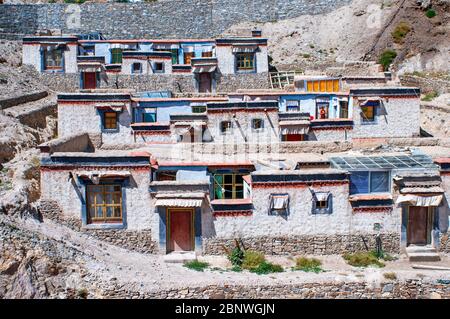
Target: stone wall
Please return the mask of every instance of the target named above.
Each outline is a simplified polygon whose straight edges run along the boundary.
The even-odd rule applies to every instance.
[[[66,226],[76,231],[81,232],[96,239],[130,250],[142,253],[157,253],[157,243],[153,241],[151,231],[147,229],[143,230],[111,229],[90,229],[82,228],[81,219],[72,217],[64,216],[61,213],[61,208],[55,201],[49,200],[40,200],[39,202],[38,209],[44,220],[49,219]]]
[[[246,238],[240,239],[245,249],[256,250],[271,255],[283,255],[308,254],[325,255],[351,253],[361,251],[366,251],[365,242],[370,250],[375,249],[375,235],[363,234],[365,235],[311,235],[270,237],[266,236]],[[226,239],[220,238],[203,238],[203,254],[222,255],[225,253],[224,246],[230,249],[234,248],[235,243],[233,238]],[[383,250],[392,253],[400,253],[400,234],[390,233],[386,233],[381,236],[382,240]]]
[[[262,73],[242,74],[231,75],[233,74],[220,75],[217,79],[217,85],[216,92],[237,92],[238,89],[250,89],[254,90],[259,89],[270,89],[269,76],[267,72]]]
[[[102,290],[103,296],[107,298],[125,298],[140,299],[144,298],[175,299],[253,299],[291,298],[300,299],[321,299],[325,298],[330,299],[371,299],[376,298],[397,299],[401,298],[406,299],[450,298],[450,285],[431,281],[424,281],[420,279],[409,279],[404,281],[384,282],[377,287],[365,282],[331,282],[309,283],[279,285],[262,285],[258,286],[250,285],[212,285],[204,287],[193,287],[153,292],[132,292],[112,285]]]
[[[303,14],[322,14],[333,10],[350,2],[350,0],[331,0],[321,1],[293,0],[289,1],[277,0],[209,0],[205,1],[193,0],[172,0],[170,1],[157,1],[149,3],[86,3],[81,5],[55,4],[9,5],[0,5],[0,32],[6,37],[15,34],[33,34],[40,29],[61,29],[63,33],[83,33],[100,31],[108,38],[200,38],[217,36],[234,24],[246,21],[267,22],[297,17]]]
[[[410,75],[404,75],[400,77],[401,85],[406,86],[419,87],[423,93],[428,93],[432,91],[438,92],[440,94],[444,94],[450,92],[450,82],[442,79],[437,79],[429,77],[428,78]]]

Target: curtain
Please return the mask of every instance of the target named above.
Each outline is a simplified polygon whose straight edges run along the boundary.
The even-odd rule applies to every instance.
[[[350,179],[350,194],[368,193],[369,191],[368,178],[369,180],[369,172],[351,172]]]
[[[370,185],[370,191],[373,192],[389,192],[389,172],[371,172]]]

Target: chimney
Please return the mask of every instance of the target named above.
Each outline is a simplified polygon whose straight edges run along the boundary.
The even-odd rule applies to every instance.
[[[262,35],[262,31],[258,29],[255,29],[251,31],[252,37],[261,37]]]

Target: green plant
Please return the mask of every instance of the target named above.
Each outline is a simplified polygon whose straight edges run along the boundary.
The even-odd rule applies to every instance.
[[[65,3],[72,4],[81,4],[85,2],[87,0],[64,0]]]
[[[394,30],[391,34],[393,38],[394,42],[399,44],[403,43],[405,36],[411,31],[411,27],[410,26],[407,22],[403,21],[402,21],[398,23]]]
[[[184,263],[184,267],[194,270],[199,271],[205,271],[203,270],[209,266],[210,265],[206,262],[201,262],[197,260],[192,260],[194,261],[191,261]]]
[[[231,269],[231,271],[236,272],[242,272],[242,268],[238,266],[233,266]]]
[[[78,289],[77,294],[78,298],[85,299],[87,298],[88,294],[88,292],[86,288],[80,288],[82,289]]]
[[[244,251],[238,246],[236,246],[230,253],[228,256],[228,258],[233,266],[236,266],[241,267],[244,257]]]
[[[273,264],[266,261],[264,261],[258,265],[258,267],[252,269],[249,271],[260,275],[263,274],[275,273],[284,271],[282,267],[283,266],[281,266],[277,264]]]
[[[258,267],[261,263],[265,261],[265,258],[263,254],[259,252],[249,250],[244,252],[244,258],[242,264],[242,268],[250,270]]]
[[[387,71],[395,58],[396,58],[397,54],[395,50],[387,49],[381,55],[378,62],[382,65],[384,70]]]
[[[396,274],[393,272],[387,272],[389,273],[384,273],[383,275],[385,279],[392,280],[396,280],[397,278]]]
[[[315,45],[311,43],[310,45],[309,43],[309,47],[312,49],[315,48]]]
[[[425,95],[421,100],[424,101],[430,101],[439,96],[439,93],[435,92],[436,91],[432,91],[426,94]]]
[[[430,8],[430,9],[427,10],[425,14],[428,18],[432,18],[436,16],[437,14],[435,10]]]
[[[302,57],[306,59],[310,58],[312,56],[310,54],[304,53],[303,55],[302,53]]]
[[[381,262],[374,251],[370,251],[372,252],[359,252],[351,254],[344,254],[343,257],[347,262],[350,265],[357,267],[367,267],[372,265],[375,266],[379,267],[383,267],[385,266],[383,262]]]
[[[296,259],[296,263],[295,270],[301,270],[307,272],[313,272],[318,273],[322,271],[321,265],[322,265],[321,261],[315,258],[312,258],[300,257]]]

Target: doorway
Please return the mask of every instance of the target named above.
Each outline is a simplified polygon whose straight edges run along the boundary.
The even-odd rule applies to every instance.
[[[96,89],[97,87],[97,79],[96,72],[83,72],[83,89]]]
[[[211,93],[212,89],[212,80],[211,73],[199,73],[199,93]]]
[[[432,221],[433,215],[431,210],[429,207],[409,206],[408,211],[407,237],[407,245],[426,245],[431,243],[431,228],[433,220]]]
[[[194,250],[194,238],[193,221],[194,213],[193,209],[179,208],[168,208],[167,215],[168,220],[167,243],[167,252],[180,251],[190,251]]]

